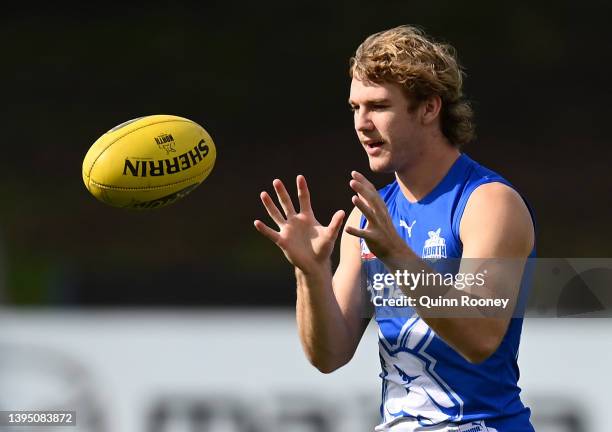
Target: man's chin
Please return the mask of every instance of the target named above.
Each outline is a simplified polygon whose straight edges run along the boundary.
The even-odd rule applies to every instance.
[[[374,160],[370,159],[369,162],[370,170],[375,173],[386,174],[390,173],[394,173],[394,169],[389,164]]]

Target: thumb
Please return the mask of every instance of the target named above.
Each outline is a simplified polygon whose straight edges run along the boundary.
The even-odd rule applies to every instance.
[[[330,231],[330,237],[334,240],[336,239],[340,230],[343,221],[345,216],[345,212],[343,210],[339,210],[333,215],[328,227]]]

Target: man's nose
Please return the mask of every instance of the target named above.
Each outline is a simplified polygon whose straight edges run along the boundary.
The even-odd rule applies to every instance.
[[[355,126],[356,131],[366,131],[373,130],[374,126],[369,113],[364,109],[355,112],[355,116],[354,120]]]

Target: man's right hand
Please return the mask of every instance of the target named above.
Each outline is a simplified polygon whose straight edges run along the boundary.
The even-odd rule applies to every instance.
[[[289,262],[306,274],[315,271],[328,263],[344,218],[344,211],[340,210],[334,214],[328,226],[321,225],[315,217],[311,207],[309,191],[304,176],[299,175],[296,179],[300,209],[299,214],[295,209],[283,182],[277,179],[273,181],[273,186],[284,213],[280,211],[268,193],[264,191],[260,195],[262,202],[268,213],[281,231],[277,232],[259,220],[254,221],[255,228],[263,235],[276,244],[283,252]]]

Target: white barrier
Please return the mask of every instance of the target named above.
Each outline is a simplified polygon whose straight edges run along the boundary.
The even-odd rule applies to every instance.
[[[0,318],[0,410],[64,409],[77,411],[77,427],[52,427],[53,432],[71,431],[154,432],[205,431],[226,432],[371,431],[377,420],[380,389],[376,333],[373,324],[369,327],[351,364],[330,375],[322,375],[306,362],[299,343],[293,311],[264,310],[134,311],[19,311],[2,309]],[[594,425],[605,424],[611,397],[612,375],[606,370],[612,358],[612,321],[588,319],[530,319],[525,323],[519,360],[524,401],[532,407],[537,432],[579,432],[600,430]]]

